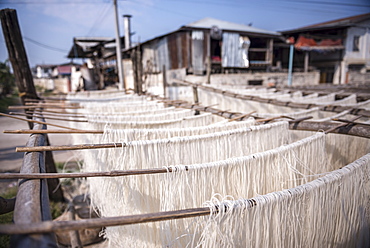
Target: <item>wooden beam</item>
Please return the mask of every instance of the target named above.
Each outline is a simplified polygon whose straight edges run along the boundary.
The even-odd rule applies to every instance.
[[[352,121],[338,118],[333,118],[332,120],[334,121],[343,122],[351,124],[362,125],[370,126],[370,123],[365,123]]]
[[[342,127],[350,125],[347,123],[343,123],[332,127],[327,130],[325,130],[325,133],[330,133],[337,129],[341,128]],[[363,116],[357,116],[352,119],[349,121],[354,121],[362,117]]]
[[[30,226],[39,224],[45,221],[52,221],[49,204],[48,189],[46,179],[42,179],[40,180],[20,180],[14,209],[13,220],[16,225],[25,226],[30,225]],[[11,247],[56,247],[56,239],[54,233],[45,233],[38,236],[33,236],[15,235],[11,236]],[[19,173],[31,174],[34,173],[46,172],[45,165],[45,153],[26,153],[24,157],[22,166]],[[38,146],[46,144],[45,135],[37,134],[39,135],[31,135],[27,143],[27,146]],[[36,123],[34,126],[35,129],[43,128],[43,125]]]
[[[250,95],[244,95],[224,90],[211,87],[206,85],[196,84],[182,80],[176,79],[172,79],[177,83],[185,85],[194,86],[196,85],[197,87],[227,96],[232,97],[237,99],[254,101],[258,102],[271,104],[273,105],[289,107],[294,108],[308,109],[312,108],[317,107],[322,111],[326,111],[338,113],[342,112],[346,110],[350,110],[349,114],[358,115],[362,115],[366,117],[370,117],[370,110],[365,109],[348,107],[342,106],[333,106],[331,105],[325,106],[314,104],[301,103],[291,102],[287,102],[274,99],[263,98],[258,96]]]
[[[344,134],[349,135],[366,138],[370,139],[370,130],[368,127],[361,125],[357,125],[351,124],[344,126],[338,128],[338,123],[326,122],[325,122],[303,121],[303,122],[296,123],[292,122],[289,123],[289,128],[292,130],[297,130],[312,131],[316,132],[322,130],[328,130],[334,127],[336,127],[336,129],[332,130],[331,133]]]

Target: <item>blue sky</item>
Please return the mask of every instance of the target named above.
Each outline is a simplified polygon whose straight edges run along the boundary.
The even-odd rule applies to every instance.
[[[165,33],[173,31],[184,25],[206,17],[210,17],[227,21],[244,24],[251,24],[258,28],[276,31],[287,30],[326,21],[370,12],[370,2],[365,0],[236,0],[118,0],[119,15],[132,14],[132,23],[133,41],[144,41]],[[30,65],[43,64],[57,64],[71,62],[66,57],[68,52],[72,45],[73,37],[89,36],[100,37],[115,37],[113,0],[0,0],[0,9],[7,8],[16,9]],[[0,40],[0,61],[4,61],[8,57],[4,38],[1,31]],[[120,18],[120,32],[123,36],[123,18]]]

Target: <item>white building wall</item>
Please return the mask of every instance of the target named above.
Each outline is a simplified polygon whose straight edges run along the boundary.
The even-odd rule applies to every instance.
[[[122,64],[123,62],[123,69],[125,81],[125,84],[126,90],[133,90],[135,89],[134,82],[133,68],[132,61],[131,59],[123,59]]]
[[[347,64],[356,64],[363,63],[365,64],[370,62],[370,20],[359,24],[354,27],[350,27],[347,31],[347,38],[345,42],[345,54],[344,59]],[[354,45],[353,47],[354,36],[359,36],[359,51],[353,51]]]

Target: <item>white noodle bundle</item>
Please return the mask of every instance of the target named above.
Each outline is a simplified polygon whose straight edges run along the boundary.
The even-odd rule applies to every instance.
[[[247,128],[255,124],[255,118],[249,118],[248,120],[239,122],[228,122],[216,123],[212,125],[191,127],[175,128],[149,129],[113,129],[108,125],[104,131],[104,135],[102,139],[102,143],[106,143],[119,140],[124,142],[128,141],[141,140],[164,139],[173,137],[198,135],[229,130],[239,128]]]
[[[157,114],[141,115],[132,115],[134,116],[126,115],[95,115],[91,116],[91,115],[87,116],[88,121],[91,122],[121,122],[150,121],[154,121],[169,120],[182,118],[194,115],[194,111],[188,109],[184,109],[180,111],[171,111],[164,113]]]
[[[135,110],[136,111],[152,110],[156,109],[160,109],[164,108],[164,104],[154,101],[148,101],[144,99],[140,101],[130,102],[115,102],[117,101],[109,102],[91,102],[83,103],[79,104],[84,108],[79,111],[82,113],[107,112],[111,113],[118,112],[127,112]]]
[[[295,102],[311,104],[318,104],[323,103],[325,104],[330,103],[334,103],[335,101],[335,93],[333,93],[326,95],[312,98],[308,98],[297,100],[295,100]]]
[[[288,116],[294,118],[299,118],[304,117],[311,116],[315,119],[319,118],[321,113],[319,112],[321,112],[318,107],[313,108],[304,110],[299,110],[295,112],[283,113],[256,113],[255,115],[260,117],[267,118],[283,116]]]
[[[287,127],[287,122],[282,122],[259,126],[252,126],[251,128],[237,129],[232,131],[188,137],[178,137],[166,140],[142,141],[134,141],[127,144],[128,146],[121,149],[107,149],[99,151],[94,154],[88,153],[90,157],[85,157],[85,162],[86,170],[91,171],[102,171],[122,169],[159,168],[166,165],[185,163],[187,164],[209,162],[224,159],[235,156],[240,156],[276,147],[287,143],[289,139],[289,135]],[[129,178],[89,178],[90,186],[91,198],[94,205],[98,207],[103,216],[108,216],[148,212],[158,210],[160,203],[158,196],[150,193],[158,179],[159,175],[152,175],[143,177]],[[269,139],[269,142],[258,142],[259,139]],[[238,147],[234,146],[238,143]]]
[[[205,164],[189,165],[180,165],[171,167],[177,171],[163,175],[154,175],[129,177],[115,182],[120,190],[112,196],[107,191],[105,200],[113,204],[105,205],[102,213],[109,212],[109,216],[124,214],[126,210],[132,213],[144,213],[161,211],[176,210],[186,208],[198,207],[217,192],[223,195],[231,195],[235,198],[250,197],[296,186],[316,178],[318,173],[323,173],[327,171],[328,167],[320,162],[325,161],[325,151],[324,146],[325,134],[319,133],[297,142],[271,150],[243,157],[224,160]],[[133,242],[140,244],[140,247],[154,247],[154,243],[160,247],[171,243],[178,247],[184,247],[191,239],[191,233],[196,231],[190,227],[193,221],[191,218],[186,220],[146,224],[107,229],[106,234],[109,240],[115,244]],[[145,234],[146,239],[137,240],[137,233]],[[125,206],[122,210],[115,206]],[[175,240],[181,235],[181,239]],[[171,230],[166,232],[160,230]],[[103,184],[98,183],[99,187]]]
[[[220,132],[194,136],[180,137],[176,137],[168,139],[152,140],[142,140],[125,143],[125,147],[118,149],[106,149],[100,150],[99,157],[104,163],[107,169],[127,169],[156,168],[176,164],[185,164],[200,163],[221,160],[231,157],[237,157],[273,148],[290,142],[290,137],[287,122],[282,121],[270,124],[249,127]],[[125,142],[117,140],[112,142]]]
[[[370,165],[370,153],[341,169],[334,171],[323,177],[306,184],[287,190],[280,191],[247,199],[220,202],[216,200],[207,203],[214,212],[210,218],[203,220],[197,230],[203,230],[200,240],[194,241],[201,247],[320,247],[369,247],[369,233],[370,219],[369,211],[370,197],[369,193]],[[220,210],[217,214],[216,207]]]
[[[199,98],[202,99],[202,105],[210,105],[217,104],[217,109],[231,109],[238,112],[247,113],[252,111],[256,111],[258,113],[265,113],[283,115],[288,115],[292,112],[297,112],[297,109],[284,106],[279,106],[267,103],[258,102],[258,101],[247,100],[243,100],[231,97],[207,90],[203,90],[199,89]],[[319,116],[320,119],[324,117]]]
[[[106,99],[118,97],[126,98],[135,97],[144,97],[146,96],[141,96],[130,94],[126,94],[126,93],[122,91],[112,90],[106,90],[100,91],[87,91],[72,93],[68,93],[67,98],[68,99],[78,99],[86,100],[84,99],[95,100]]]
[[[134,111],[116,112],[112,113],[106,112],[97,112],[95,111],[91,113],[85,113],[86,116],[95,116],[100,115],[98,116],[106,115],[110,116],[114,115],[125,116],[134,116],[141,115],[160,114],[172,112],[180,111],[183,109],[179,108],[180,109],[173,107],[166,107],[168,108],[163,108],[147,110]]]
[[[140,128],[172,128],[202,126],[209,125],[214,123],[218,121],[220,117],[215,116],[210,113],[206,113],[198,115],[190,116],[177,119],[166,120],[154,121],[118,121],[112,122],[100,121],[88,122],[88,129],[96,129],[103,130],[106,125],[110,125],[113,128],[117,129]]]
[[[358,158],[370,152],[370,144],[369,139],[350,135],[329,133],[327,136],[325,146],[326,152],[327,150],[326,160],[331,167],[329,170],[334,170],[338,168],[342,167],[354,161]],[[305,131],[301,131],[291,130],[292,140],[298,140],[306,137],[313,134],[314,132]]]

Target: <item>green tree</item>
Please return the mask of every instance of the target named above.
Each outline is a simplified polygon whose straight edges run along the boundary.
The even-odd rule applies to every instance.
[[[15,85],[15,82],[14,75],[11,73],[9,63],[7,59],[5,62],[0,62],[0,97],[6,96],[7,94],[11,93]]]

